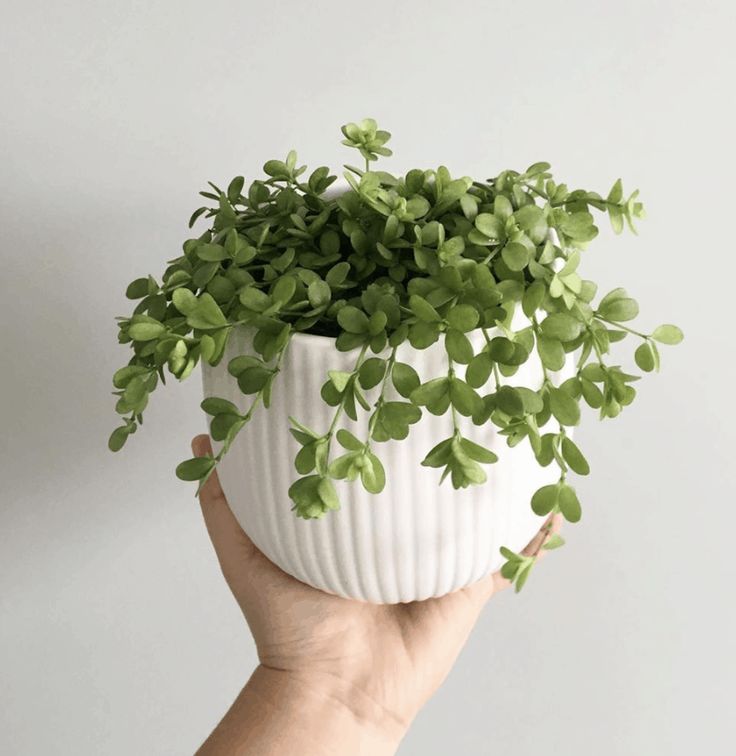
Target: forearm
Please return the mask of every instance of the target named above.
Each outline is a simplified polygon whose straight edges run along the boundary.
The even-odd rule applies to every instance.
[[[198,752],[199,756],[333,756],[343,756],[347,753],[357,756],[389,756],[395,753],[406,728],[369,700],[356,698],[346,686],[339,681],[281,671],[259,666],[222,720]]]

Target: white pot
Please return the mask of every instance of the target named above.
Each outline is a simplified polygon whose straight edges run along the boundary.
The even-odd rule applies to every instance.
[[[327,431],[335,411],[321,400],[320,391],[329,370],[352,370],[357,354],[337,352],[332,338],[295,333],[274,384],[272,404],[268,410],[259,407],[218,467],[220,481],[235,517],[259,549],[284,571],[310,585],[341,596],[377,603],[409,602],[443,595],[469,585],[499,568],[503,561],[498,549],[503,545],[518,552],[531,540],[544,521],[530,509],[530,497],[536,489],[557,479],[556,465],[540,468],[526,441],[511,449],[489,423],[479,428],[464,420],[463,434],[497,452],[500,461],[484,466],[489,477],[485,484],[455,491],[448,480],[439,486],[440,470],[419,465],[431,447],[451,434],[450,414],[437,418],[426,411],[405,440],[373,444],[386,469],[386,486],[378,496],[369,494],[357,483],[335,482],[343,508],[316,520],[300,520],[292,511],[287,489],[298,476],[293,461],[300,447],[289,431],[289,415],[318,432]],[[204,395],[226,398],[246,412],[253,398],[242,394],[226,366],[234,356],[252,353],[250,332],[240,327],[231,335],[224,358],[217,367],[203,365]],[[414,366],[423,381],[446,374],[447,361],[442,339],[428,349],[415,352],[407,342],[398,349],[398,359]],[[536,389],[541,385],[541,367],[534,352],[510,382]],[[355,424],[343,415],[344,425],[361,438],[367,438],[367,412]],[[340,450],[333,441],[333,452]]]

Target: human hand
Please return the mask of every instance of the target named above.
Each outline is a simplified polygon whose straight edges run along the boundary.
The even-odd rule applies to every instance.
[[[387,742],[398,743],[417,712],[445,679],[488,599],[509,584],[498,572],[454,593],[420,602],[392,605],[375,605],[341,598],[310,587],[282,571],[258,550],[237,522],[228,505],[215,472],[199,493],[203,516],[225,578],[243,612],[255,640],[261,666],[255,675],[264,679],[264,687],[278,687],[277,700],[284,701],[285,686],[302,691],[305,706],[310,707],[317,698],[344,709],[357,722],[382,732]],[[523,553],[537,554],[550,534],[560,527],[558,516],[547,523]],[[212,453],[208,435],[199,435],[191,443],[196,457]],[[206,750],[209,754],[227,751]]]

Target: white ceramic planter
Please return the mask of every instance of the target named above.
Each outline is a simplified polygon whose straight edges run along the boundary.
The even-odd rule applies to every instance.
[[[465,420],[463,429],[467,436],[494,450],[501,460],[485,467],[489,479],[483,486],[454,490],[448,480],[439,486],[440,470],[423,467],[419,464],[433,444],[451,435],[450,416],[435,417],[426,411],[405,440],[375,444],[375,450],[385,466],[387,482],[381,495],[369,495],[359,483],[335,482],[343,507],[319,520],[303,520],[293,515],[288,486],[299,476],[292,463],[299,446],[289,431],[289,415],[321,433],[329,427],[334,411],[320,399],[320,389],[330,369],[351,370],[356,354],[336,352],[332,338],[295,333],[276,380],[270,410],[258,409],[249,425],[243,429],[218,468],[222,487],[238,521],[260,550],[278,566],[301,581],[334,594],[375,603],[394,603],[421,600],[455,591],[498,569],[503,560],[498,551],[501,545],[520,551],[538,530],[543,520],[532,513],[529,502],[533,491],[556,478],[556,467],[540,468],[526,442],[510,449],[489,423],[480,428]],[[249,331],[240,328],[231,335],[224,359],[217,367],[203,366],[204,394],[229,399],[245,411],[253,398],[244,396],[226,369],[230,359],[241,354],[252,354]],[[418,353],[408,343],[399,348],[398,358],[413,365],[423,381],[446,373],[446,355],[442,341]],[[542,369],[533,354],[513,379],[513,384],[539,388]],[[366,438],[368,412],[356,424],[345,418],[345,425],[359,437]]]

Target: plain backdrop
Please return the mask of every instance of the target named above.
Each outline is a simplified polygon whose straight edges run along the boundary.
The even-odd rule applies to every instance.
[[[183,754],[193,752],[235,696],[256,663],[252,640],[216,566],[190,486],[176,481],[172,468],[188,454],[189,438],[203,429],[198,378],[155,395],[143,429],[118,457],[107,452],[106,439],[115,422],[110,376],[128,357],[116,343],[113,316],[129,313],[124,286],[178,254],[204,181],[257,176],[264,161],[296,147],[303,162],[339,167],[352,156],[340,144],[339,125],[371,115],[392,133],[396,157],[384,164],[394,171],[447,164],[454,173],[482,177],[548,159],[562,181],[605,192],[619,175],[628,191],[639,186],[649,213],[639,236],[614,237],[606,225],[584,257],[582,272],[606,289],[624,284],[642,303],[641,328],[676,321],[687,334],[683,346],[663,349],[663,370],[639,383],[639,398],[618,420],[601,423],[589,412],[578,434],[594,472],[579,483],[584,521],[565,530],[569,545],[546,562],[520,596],[504,595],[489,604],[449,680],[418,718],[400,750],[400,756],[586,754],[604,756],[726,754],[736,738],[731,708],[734,668],[734,356],[731,295],[734,278],[734,6],[729,0],[581,2],[268,2],[98,1],[3,3],[0,37],[0,211],[1,403],[0,466],[0,752],[4,754]]]

